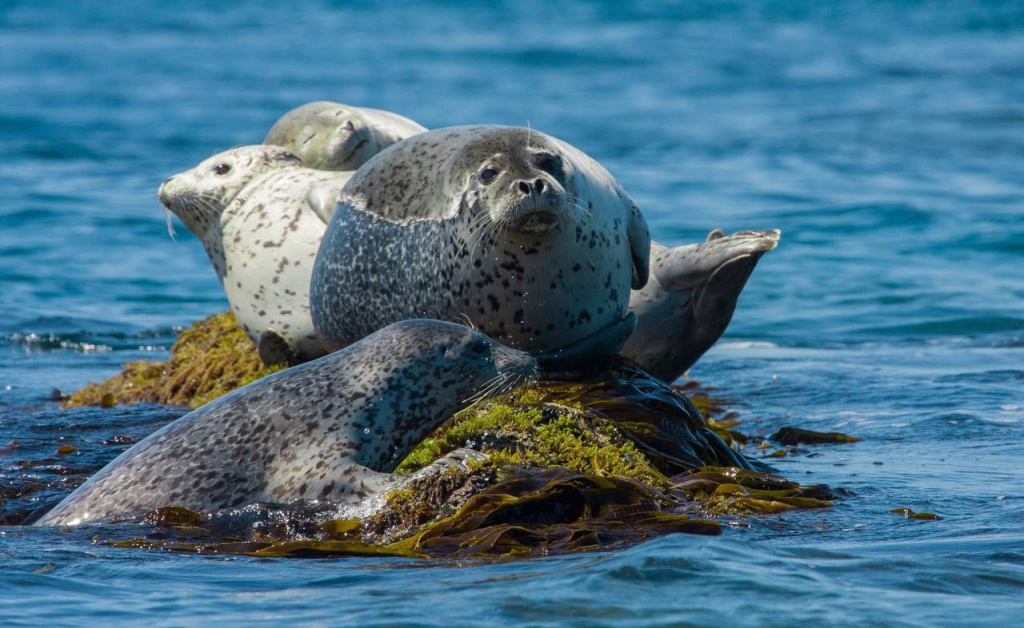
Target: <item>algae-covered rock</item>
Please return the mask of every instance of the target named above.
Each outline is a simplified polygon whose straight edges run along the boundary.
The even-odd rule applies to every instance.
[[[794,509],[828,508],[835,495],[824,487],[804,487],[765,472],[765,467],[742,456],[747,437],[737,431],[734,412],[708,422],[701,413],[720,413],[721,402],[690,381],[683,387],[689,396],[623,361],[600,375],[573,381],[543,381],[481,403],[455,416],[416,448],[398,468],[399,473],[412,473],[454,449],[469,447],[488,454],[486,459],[415,480],[382,500],[383,506],[363,521],[330,519],[331,510],[282,507],[287,524],[253,525],[226,533],[197,514],[168,508],[142,521],[157,527],[151,536],[115,542],[119,546],[205,553],[227,553],[269,557],[356,555],[423,557],[508,556],[605,549],[672,532],[719,534],[720,524],[708,518],[773,514]],[[262,366],[253,346],[230,314],[220,314],[197,323],[178,338],[168,362],[133,362],[115,378],[75,393],[67,405],[98,405],[113,398],[119,403],[152,402],[196,407],[273,371]]]
[[[116,404],[155,403],[186,406],[194,408],[280,369],[282,367],[265,367],[260,360],[255,347],[239,326],[233,314],[226,312],[208,317],[183,331],[172,347],[170,360],[166,361],[139,361],[127,363],[121,373],[103,382],[88,385],[71,396],[64,407],[91,406],[111,407]]]

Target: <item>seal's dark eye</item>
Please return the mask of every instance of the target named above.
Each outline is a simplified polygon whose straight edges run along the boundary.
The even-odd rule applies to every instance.
[[[557,168],[557,162],[556,158],[550,155],[543,155],[538,158],[537,165],[538,168],[550,174],[554,174]]]
[[[478,176],[481,182],[486,185],[494,181],[498,177],[499,172],[496,168],[488,167],[481,171]]]
[[[231,165],[225,163],[221,163],[214,166],[213,171],[216,175],[224,175],[231,171]]]

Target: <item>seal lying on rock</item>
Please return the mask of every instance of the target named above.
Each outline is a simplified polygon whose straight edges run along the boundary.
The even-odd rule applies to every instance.
[[[309,312],[308,293],[314,258],[326,227],[305,200],[311,189],[334,197],[352,173],[329,172],[308,168],[293,154],[279,147],[258,145],[238,148],[213,156],[189,171],[173,176],[161,185],[157,196],[201,240],[222,283],[234,314],[248,335],[258,346],[261,358],[266,364],[302,362],[319,357],[327,353],[315,334]]]
[[[769,234],[757,239],[746,232],[725,238],[714,246],[690,245],[669,249],[655,242],[651,242],[651,250],[662,262],[656,273],[662,281],[650,281],[642,290],[632,290],[628,310],[637,315],[636,330],[624,353],[642,367],[671,381],[683,374],[722,334],[730,321],[740,292],[762,253],[775,246],[756,251],[758,246],[772,241]],[[319,102],[306,105],[286,114],[273,128],[266,141],[297,149],[301,144],[304,161],[320,169],[340,169],[336,164],[354,163],[335,156],[346,151],[335,147],[356,145],[342,141],[331,142],[323,141],[342,119],[346,125],[356,125],[368,137],[373,134],[373,125],[365,122],[358,112],[367,111],[399,119],[403,123],[389,136],[401,139],[426,131],[422,126],[397,114],[375,110],[364,110],[335,103]],[[336,190],[326,187],[313,190],[307,197],[312,208],[325,222],[329,222],[337,207]],[[386,147],[383,141],[360,141],[364,155],[374,146]],[[703,292],[699,289],[720,268],[713,288]],[[752,254],[729,265],[731,255],[743,256]],[[700,304],[699,314],[693,308],[698,300]],[[692,296],[707,295],[695,300]]]
[[[260,502],[282,503],[298,499],[356,503],[368,496],[397,488],[400,478],[389,474],[414,446],[454,414],[480,399],[509,389],[533,376],[537,362],[527,354],[507,348],[464,326],[436,321],[415,320],[394,324],[341,351],[264,378],[193,411],[136,444],[97,473],[41,519],[36,525],[70,525],[172,505],[208,512]]]
[[[301,158],[309,167],[326,170],[345,171],[357,169],[372,157],[392,144],[408,137],[427,130],[413,121],[391,112],[376,109],[355,107],[334,102],[318,101],[291,110],[276,122],[264,140],[265,144],[282,146]]]
[[[721,336],[731,320],[739,295],[762,255],[776,247],[781,231],[741,231],[727,236],[719,229],[710,233],[706,242],[673,248],[667,248],[652,242],[651,277],[644,289],[634,291],[630,300],[630,309],[637,314],[639,322],[637,328],[620,353],[659,378],[672,383],[698,360]]]
[[[311,311],[316,331],[330,348],[343,347],[390,323],[407,318],[466,319],[488,336],[532,354],[552,354],[571,346],[588,359],[618,352],[634,324],[627,314],[630,287],[641,288],[647,281],[650,240],[646,221],[637,206],[603,167],[572,146],[526,127],[470,126],[441,129],[416,135],[391,146],[364,165],[346,184],[320,247],[311,282]]]

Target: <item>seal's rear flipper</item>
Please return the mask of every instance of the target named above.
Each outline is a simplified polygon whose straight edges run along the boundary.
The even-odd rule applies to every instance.
[[[671,248],[652,242],[651,281],[642,289],[631,292],[630,310],[638,316],[638,327],[623,349],[622,355],[656,376],[667,381],[673,381],[683,374],[721,337],[731,320],[740,294],[762,255],[776,247],[781,235],[780,231],[741,231],[727,236],[722,229],[714,229],[705,242]]]
[[[262,362],[267,366],[272,366],[280,364],[285,364],[292,366],[299,363],[298,357],[296,353],[284,338],[274,331],[270,329],[265,329],[261,334],[257,346],[258,353]]]
[[[664,289],[672,291],[692,289],[704,285],[724,265],[743,256],[754,255],[757,259],[762,254],[775,249],[781,236],[780,230],[762,231],[742,231],[726,236],[721,229],[714,229],[704,243],[667,249],[659,245],[656,262],[652,264],[652,272]]]

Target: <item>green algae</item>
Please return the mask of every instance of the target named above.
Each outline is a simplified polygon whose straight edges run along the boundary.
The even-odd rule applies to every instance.
[[[416,448],[398,468],[398,472],[411,472],[457,448],[471,445],[490,456],[480,467],[499,469],[507,467],[541,468],[558,467],[600,476],[619,475],[638,480],[654,486],[667,486],[668,479],[654,467],[634,443],[615,432],[614,425],[605,420],[588,421],[583,411],[566,406],[522,404],[532,396],[535,404],[538,397],[532,392],[527,392],[524,400],[518,392],[503,401],[494,402],[463,412]]]
[[[282,368],[278,367],[265,367],[260,360],[255,347],[239,326],[232,313],[226,312],[208,317],[183,331],[172,347],[170,360],[166,361],[140,361],[125,363],[123,372],[103,382],[90,384],[73,394],[64,407],[89,406],[112,407],[117,404],[156,403],[195,408]]]

